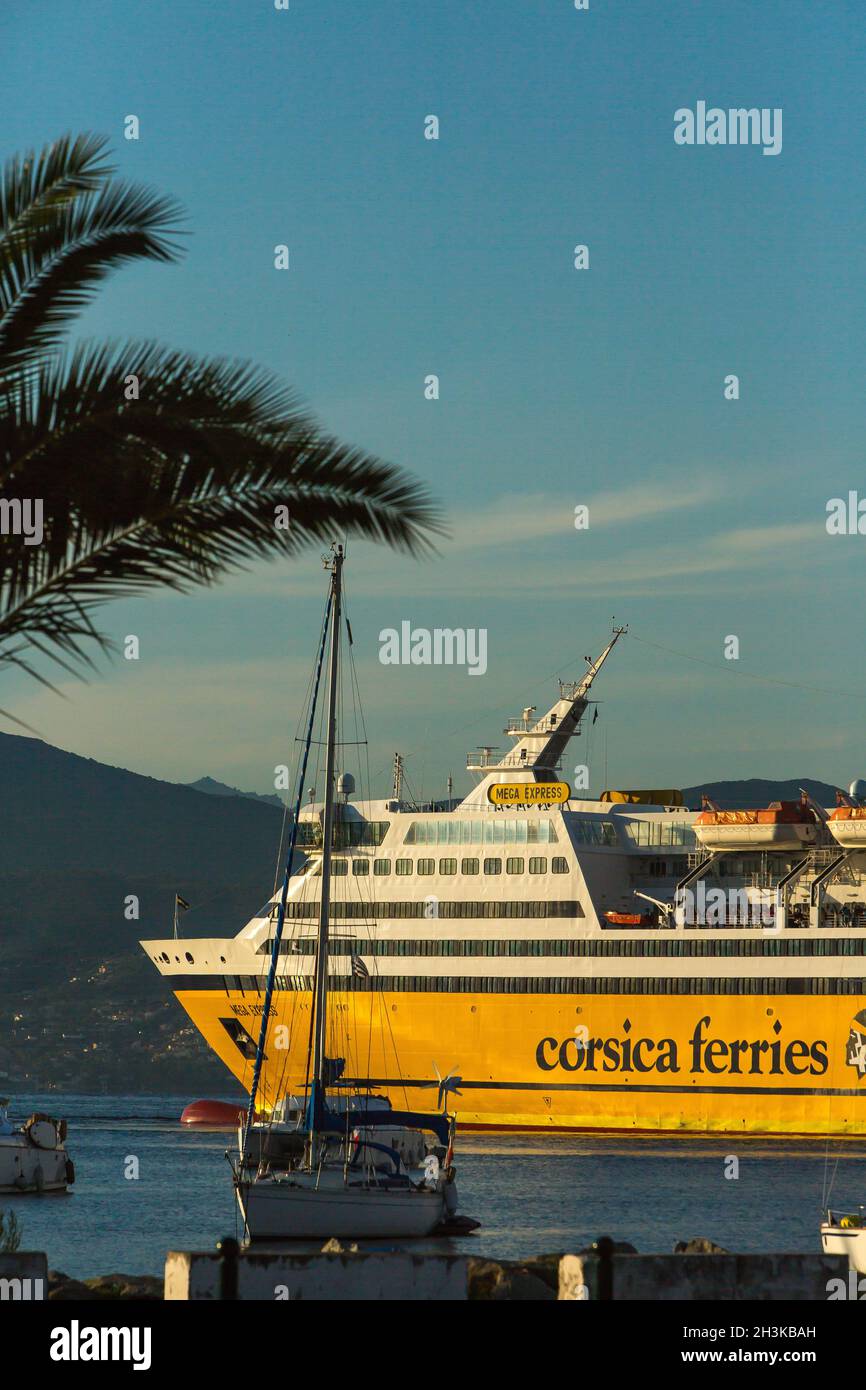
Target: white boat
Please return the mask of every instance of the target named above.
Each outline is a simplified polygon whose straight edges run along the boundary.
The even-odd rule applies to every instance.
[[[862,1206],[856,1214],[844,1214],[828,1210],[826,1220],[820,1224],[821,1239],[823,1252],[827,1254],[842,1254],[847,1256],[850,1269],[860,1274],[866,1274],[866,1220]]]
[[[396,1172],[391,1178],[378,1173],[371,1179],[365,1175],[346,1179],[342,1165],[336,1167],[326,1162],[319,1171],[305,1167],[293,1173],[269,1172],[256,1177],[251,1183],[238,1185],[239,1202],[251,1239],[400,1238],[415,1238],[431,1235],[446,1217],[445,1195],[440,1183],[429,1189],[415,1183],[407,1172]]]
[[[74,1180],[74,1168],[65,1148],[66,1122],[38,1113],[33,1115],[21,1126],[16,1128],[8,1118],[8,1101],[0,1098],[0,1194],[38,1194],[65,1191]]]
[[[296,804],[260,1022],[247,1115],[240,1132],[233,1181],[248,1240],[356,1238],[408,1238],[428,1236],[457,1212],[452,1161],[455,1121],[447,1112],[397,1111],[362,1078],[340,1084],[345,1061],[326,1055],[326,1045],[333,1045],[340,1016],[328,1017],[330,887],[335,829],[335,763],[341,611],[342,547],[335,546],[326,566],[330,572],[330,589],[309,708],[307,733],[301,763]],[[320,869],[321,888],[308,1057],[310,1084],[302,1097],[284,1096],[281,1115],[266,1123],[253,1123],[265,1051],[280,1045],[268,1032],[295,854],[305,778],[316,713],[320,677],[329,640],[325,784]],[[452,1087],[450,1077],[439,1081],[440,1103]],[[439,1142],[428,1149],[425,1135],[430,1134]]]

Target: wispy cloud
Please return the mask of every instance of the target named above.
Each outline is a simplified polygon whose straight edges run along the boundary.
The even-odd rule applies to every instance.
[[[707,479],[684,485],[680,482],[656,481],[574,497],[543,493],[527,494],[511,493],[499,497],[486,508],[458,512],[451,520],[451,540],[441,547],[446,554],[464,550],[479,550],[512,542],[527,542],[556,536],[571,537],[574,531],[574,509],[576,505],[588,505],[591,529],[623,526],[708,505],[721,495],[719,484]]]

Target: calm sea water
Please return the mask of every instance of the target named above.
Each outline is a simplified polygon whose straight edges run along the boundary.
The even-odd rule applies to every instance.
[[[462,1210],[483,1222],[477,1235],[435,1247],[506,1258],[577,1249],[603,1234],[631,1242],[641,1253],[669,1251],[676,1240],[705,1235],[732,1251],[819,1251],[818,1228],[826,1171],[826,1145],[739,1139],[649,1140],[625,1137],[462,1135],[458,1143],[458,1179]],[[107,1273],[161,1274],[167,1249],[210,1249],[221,1236],[238,1233],[226,1151],[231,1134],[183,1130],[177,1121],[186,1100],[172,1097],[54,1095],[17,1097],[11,1109],[17,1120],[38,1109],[69,1119],[68,1147],[76,1168],[76,1183],[69,1196],[0,1198],[0,1206],[15,1211],[24,1229],[23,1248],[47,1251],[50,1266],[78,1278]],[[835,1170],[833,1203],[842,1206],[866,1203],[866,1143],[833,1145],[828,1172]],[[725,1178],[726,1155],[739,1157],[739,1178]],[[138,1178],[124,1176],[138,1160]]]

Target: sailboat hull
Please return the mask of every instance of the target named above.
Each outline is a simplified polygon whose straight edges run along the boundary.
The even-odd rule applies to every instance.
[[[825,1254],[841,1254],[847,1257],[850,1268],[860,1274],[866,1274],[866,1229],[846,1228],[824,1222],[821,1226],[822,1249]]]
[[[430,1235],[445,1217],[445,1197],[441,1191],[397,1189],[345,1185],[341,1180],[317,1185],[303,1174],[294,1179],[261,1178],[237,1184],[237,1198],[250,1241],[295,1239],[364,1238],[369,1237],[412,1238]]]

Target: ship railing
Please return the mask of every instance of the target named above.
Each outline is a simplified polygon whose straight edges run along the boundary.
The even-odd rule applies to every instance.
[[[557,728],[557,724],[555,716],[551,718],[544,716],[541,720],[534,718],[513,717],[508,719],[504,731],[507,735],[526,734],[535,734],[542,737],[546,737]]]
[[[547,761],[540,761],[537,756],[520,757],[512,753],[503,755],[493,752],[476,752],[467,753],[466,765],[469,770],[499,769],[532,770],[536,769],[556,773],[562,772],[559,760],[554,766]]]
[[[517,716],[517,719],[508,719],[504,731],[505,734],[541,734],[542,738],[546,738],[552,729],[556,727],[554,723],[539,729],[539,721],[535,719],[521,719]]]

